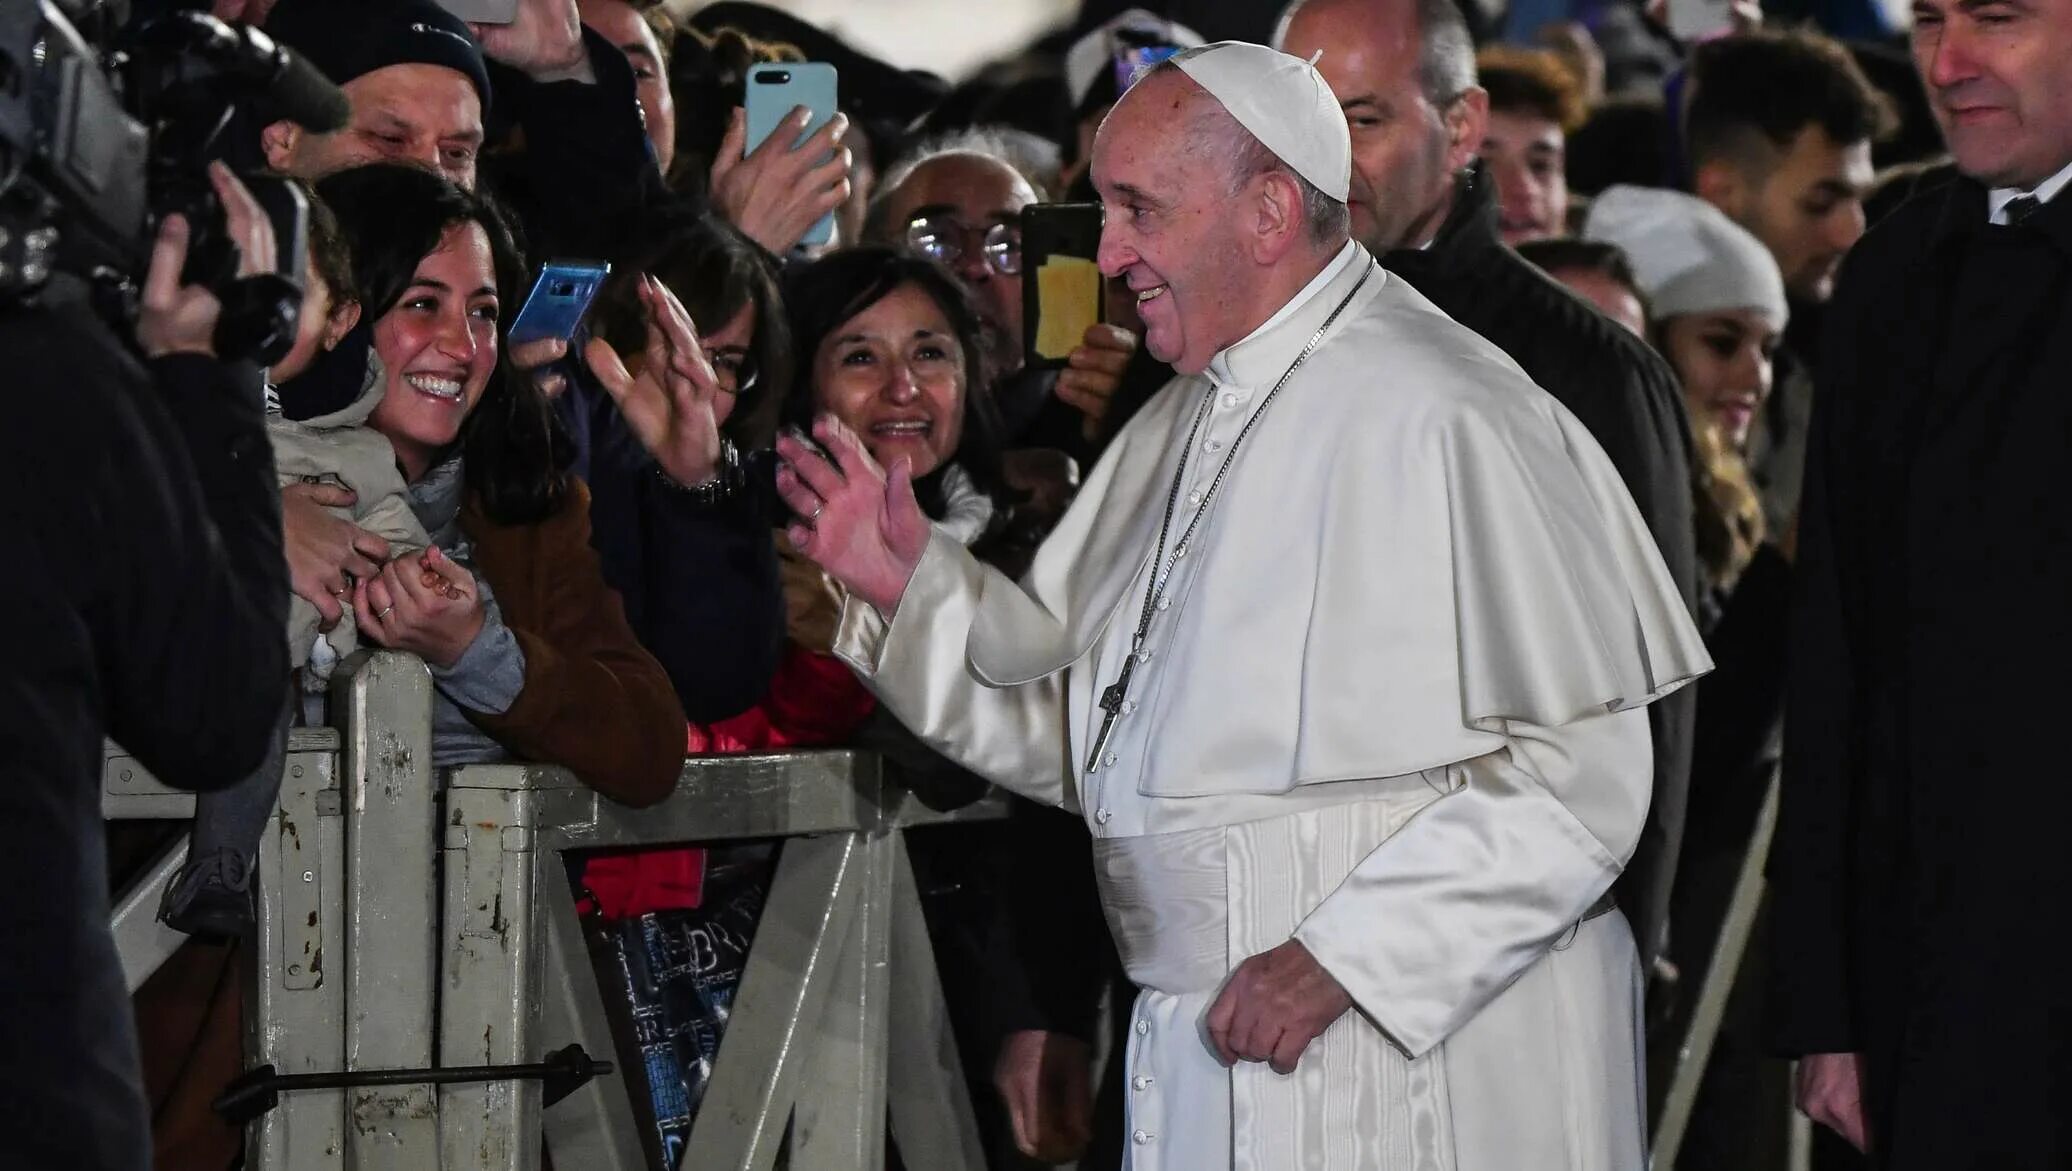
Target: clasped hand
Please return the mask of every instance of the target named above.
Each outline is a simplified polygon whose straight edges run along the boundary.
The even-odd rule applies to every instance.
[[[1297,939],[1245,960],[1230,976],[1206,1015],[1207,1032],[1220,1060],[1228,1067],[1239,1061],[1266,1062],[1277,1074],[1291,1074],[1308,1045],[1353,1006],[1351,996]]]
[[[420,553],[410,553],[389,562],[375,576],[355,582],[352,602],[360,631],[389,649],[414,653],[433,666],[450,669],[462,656],[483,628],[485,615],[474,576],[433,546]]]

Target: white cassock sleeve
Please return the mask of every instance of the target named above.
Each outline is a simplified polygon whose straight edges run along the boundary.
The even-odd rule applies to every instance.
[[[1077,811],[1077,797],[1068,760],[1066,714],[1062,672],[1015,686],[994,688],[981,683],[968,668],[966,645],[986,591],[1019,589],[1009,578],[982,564],[952,538],[934,534],[891,623],[853,595],[846,603],[833,647],[908,729],[934,750],[992,782],[1032,800]]]
[[[1348,991],[1360,1009],[1412,1057],[1421,1056],[1452,1034],[1547,953],[1613,883],[1636,845],[1650,800],[1651,736],[1644,711],[1636,709],[1590,715],[1552,729],[1512,721],[1506,726],[1507,748],[1448,767],[1452,788],[1376,849],[1305,920],[1294,934]]]

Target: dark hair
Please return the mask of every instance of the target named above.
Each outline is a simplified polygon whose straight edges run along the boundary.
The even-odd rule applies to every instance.
[[[1555,237],[1530,241],[1514,246],[1519,255],[1552,277],[1563,271],[1584,271],[1597,273],[1614,281],[1630,292],[1645,307],[1647,302],[1625,253],[1618,246],[1605,242],[1574,237]]]
[[[723,430],[741,450],[765,449],[773,442],[777,418],[793,380],[794,351],[774,261],[730,224],[712,217],[661,225],[644,235],[654,242],[608,279],[591,317],[597,335],[623,355],[638,354],[646,344],[647,314],[638,297],[636,279],[643,272],[656,277],[681,300],[701,335],[717,331],[745,307],[755,308],[756,326],[750,348],[757,382],[738,397]]]
[[[795,379],[783,413],[787,424],[808,428],[815,414],[814,360],[821,344],[844,324],[898,289],[910,285],[919,288],[942,311],[963,353],[965,388],[961,440],[952,460],[982,489],[998,498],[1001,488],[999,469],[1004,430],[993,395],[982,320],[964,285],[938,264],[887,246],[864,246],[837,251],[795,273],[785,284],[785,300],[790,311],[801,375]],[[931,515],[940,515],[943,504],[939,482],[946,464],[915,483],[918,497]]]
[[[438,248],[448,228],[464,223],[479,224],[489,242],[500,302],[507,314],[514,313],[523,295],[526,266],[503,213],[488,197],[459,188],[441,175],[414,167],[377,163],[340,172],[319,181],[318,191],[333,209],[353,255],[364,329],[393,309],[411,283],[420,262]],[[458,443],[467,461],[467,485],[479,495],[486,515],[501,525],[534,523],[557,511],[568,494],[567,469],[573,461],[573,446],[533,379],[513,373],[501,359],[480,401],[463,424]]]
[[[703,201],[709,184],[709,172],[727,132],[733,109],[745,105],[746,74],[754,65],[805,61],[804,53],[789,43],[763,41],[733,28],[720,28],[708,33],[687,25],[673,43],[669,77],[677,113],[675,158],[667,178],[672,189]]]
[[[1805,30],[1763,30],[1710,40],[1693,50],[1689,73],[1690,97],[1683,121],[1690,168],[1724,157],[1746,163],[1753,147],[1786,148],[1809,125],[1819,126],[1833,142],[1844,145],[1880,139],[1890,132],[1897,120],[1890,99],[1873,87],[1846,48],[1829,37]]]
[[[1573,192],[1593,195],[1620,184],[1653,187],[1668,186],[1672,174],[1669,119],[1661,96],[1640,94],[1614,96],[1594,108],[1581,126],[1568,136],[1566,155],[1567,180]]]
[[[1492,112],[1522,112],[1556,123],[1566,135],[1580,127],[1588,114],[1579,84],[1565,63],[1553,52],[1509,46],[1491,46],[1477,55],[1477,72]]]

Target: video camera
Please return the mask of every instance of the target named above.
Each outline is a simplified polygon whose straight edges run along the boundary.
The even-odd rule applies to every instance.
[[[271,363],[293,344],[300,307],[306,203],[295,183],[257,173],[239,176],[274,221],[281,271],[240,279],[222,208],[207,178],[207,164],[230,156],[230,132],[287,118],[319,133],[341,128],[350,113],[344,95],[314,68],[254,28],[228,25],[200,11],[176,10],[131,23],[126,0],[7,0],[0,4],[0,307],[34,300],[57,272],[88,281],[104,313],[127,326],[158,226],[168,214],[181,213],[191,227],[184,281],[211,288],[224,307],[214,337],[219,357]]]

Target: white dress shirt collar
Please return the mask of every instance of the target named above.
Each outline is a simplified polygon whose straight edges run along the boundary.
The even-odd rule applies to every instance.
[[[2072,163],[2027,191],[2013,187],[1993,188],[1988,194],[1989,222],[1995,225],[2006,225],[2008,221],[2006,211],[2007,205],[2021,195],[2032,195],[2041,203],[2049,203],[2072,179]]]

